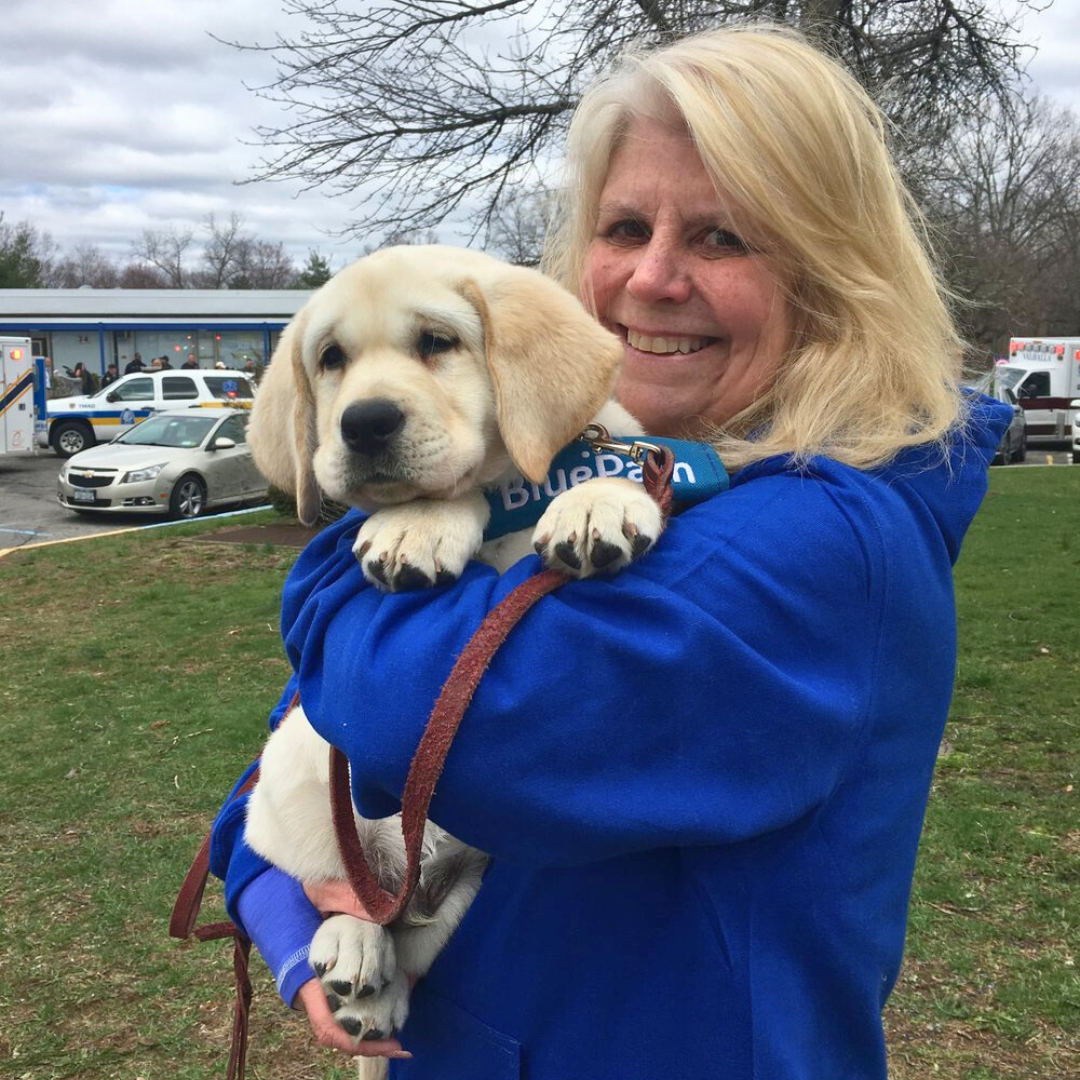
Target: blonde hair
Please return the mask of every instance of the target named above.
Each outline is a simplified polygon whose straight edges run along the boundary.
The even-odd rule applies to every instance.
[[[802,460],[821,453],[863,469],[882,464],[904,447],[942,440],[962,415],[959,375],[963,348],[945,301],[946,292],[934,269],[922,220],[892,161],[880,112],[853,77],[790,29],[745,27],[698,34],[651,53],[632,53],[585,94],[572,122],[568,139],[566,196],[542,266],[573,291],[583,292],[583,270],[611,157],[630,123],[638,116],[686,127],[719,192],[768,238],[759,248],[772,259],[780,281],[786,282],[794,332],[774,381],[753,404],[713,434],[717,448],[730,468],[784,452]]]

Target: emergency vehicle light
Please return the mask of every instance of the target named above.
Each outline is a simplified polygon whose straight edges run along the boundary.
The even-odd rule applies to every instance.
[[[10,352],[10,358],[13,360],[22,360],[24,356],[24,351],[20,348],[13,348]]]
[[[1059,345],[1055,347],[1055,355],[1059,356],[1063,356],[1065,351],[1065,347],[1063,345]]]

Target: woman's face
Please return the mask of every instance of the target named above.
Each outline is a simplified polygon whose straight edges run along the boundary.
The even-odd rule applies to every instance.
[[[615,396],[652,434],[696,436],[708,421],[719,426],[749,405],[773,380],[790,339],[790,310],[769,257],[755,253],[745,244],[688,136],[655,120],[634,120],[612,158],[600,200],[599,219],[584,263],[583,298],[591,297],[601,323],[624,339],[625,358]]]

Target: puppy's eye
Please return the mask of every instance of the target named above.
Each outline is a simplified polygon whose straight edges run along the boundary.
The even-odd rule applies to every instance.
[[[332,344],[324,349],[320,356],[319,361],[320,367],[325,370],[331,370],[340,368],[344,366],[346,362],[346,357],[341,348],[336,345]]]
[[[435,355],[450,351],[459,345],[458,339],[443,333],[432,331],[422,331],[418,339],[417,350],[422,359],[427,359]]]

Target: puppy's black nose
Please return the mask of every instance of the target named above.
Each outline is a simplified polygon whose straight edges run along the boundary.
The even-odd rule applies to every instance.
[[[385,450],[404,424],[405,415],[395,403],[387,399],[376,399],[350,404],[342,414],[340,425],[343,441],[353,450],[360,454],[372,456]]]

